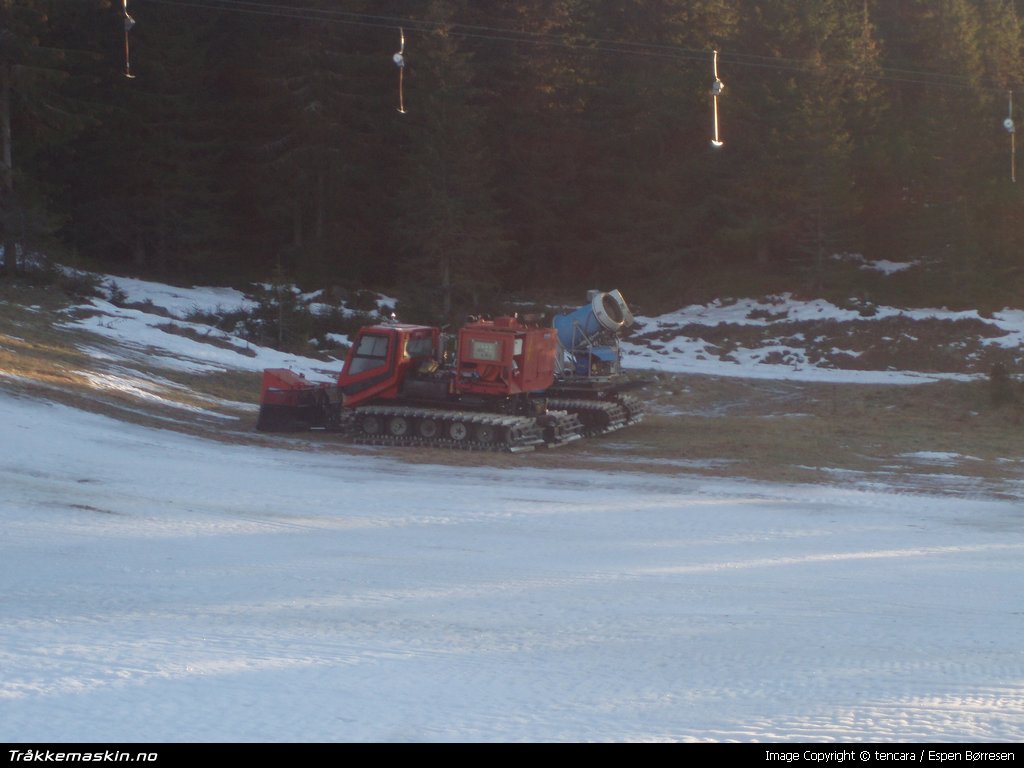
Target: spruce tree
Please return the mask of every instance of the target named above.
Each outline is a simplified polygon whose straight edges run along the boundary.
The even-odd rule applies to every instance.
[[[457,321],[465,311],[491,311],[497,302],[503,265],[508,250],[495,200],[494,167],[486,141],[486,105],[479,100],[473,58],[460,50],[459,41],[447,23],[456,18],[462,4],[433,0],[425,17],[435,25],[430,33],[418,37],[415,60],[411,55],[407,80],[417,96],[410,100],[405,122],[408,146],[394,227],[401,255],[400,280],[408,296],[427,305],[422,310],[445,322]]]
[[[59,29],[60,14],[67,12],[95,11],[106,4],[95,1],[68,9],[61,3],[50,0],[0,0],[0,241],[4,256],[1,272],[9,274],[18,270],[18,255],[55,245],[54,236],[63,219],[51,200],[61,184],[59,176],[47,173],[49,159],[87,125],[89,119],[68,89],[69,69],[81,62],[80,52],[68,49],[69,41],[54,33],[55,18]]]

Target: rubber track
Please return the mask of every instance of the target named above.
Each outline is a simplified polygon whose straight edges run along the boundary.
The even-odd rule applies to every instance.
[[[576,413],[579,417],[584,427],[585,433],[589,436],[604,434],[623,428],[629,423],[627,408],[615,401],[610,401],[586,399],[552,399],[548,401],[549,406]]]
[[[565,444],[583,438],[586,431],[585,426],[576,413],[565,410],[550,410],[538,419],[544,426],[545,443],[548,447],[552,447]]]
[[[376,445],[434,447],[459,450],[514,452],[530,451],[540,445],[545,445],[544,431],[535,418],[531,417],[467,411],[443,411],[434,409],[405,406],[364,406],[355,410],[350,421],[350,434],[356,442]],[[408,435],[391,435],[387,430],[387,419],[398,416],[413,420],[427,418],[438,422],[439,428],[437,436],[428,438],[415,433],[415,422],[411,423],[412,429]],[[483,442],[473,439],[474,427],[489,425],[498,429],[505,438],[492,442]],[[362,433],[360,422],[364,416],[377,416],[381,421],[382,432],[375,434]],[[466,424],[471,432],[466,439],[456,440],[448,436],[448,425],[457,421]]]
[[[633,424],[638,423],[643,420],[646,414],[646,410],[643,401],[636,397],[631,395],[620,395],[615,399],[627,410],[627,424]]]

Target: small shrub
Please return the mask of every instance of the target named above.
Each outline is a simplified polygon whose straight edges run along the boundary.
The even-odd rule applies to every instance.
[[[185,319],[191,323],[211,326],[220,330],[230,332],[241,327],[251,315],[246,309],[238,309],[230,311],[223,311],[218,307],[212,312],[206,312],[197,308],[187,314]]]
[[[152,300],[148,298],[140,302],[128,302],[122,305],[124,308],[136,310],[147,314],[171,318],[171,314],[166,308],[155,305]]]
[[[58,275],[56,279],[56,285],[68,296],[77,300],[85,300],[102,296],[101,281],[97,276],[75,270],[66,271],[58,270]]]
[[[747,315],[747,319],[756,320],[764,320],[769,322],[773,322],[783,320],[788,317],[788,311],[784,310],[780,312],[775,312],[765,309],[758,308],[750,311]]]
[[[878,313],[878,309],[876,305],[869,303],[864,303],[857,310],[862,317],[868,318],[876,316]]]
[[[1018,395],[1012,379],[1005,365],[997,361],[990,370],[989,379],[989,391],[992,404],[998,407],[1018,401]]]
[[[115,306],[122,308],[126,307],[128,303],[128,298],[127,293],[112,279],[107,287],[108,293],[108,301]]]
[[[374,313],[377,309],[377,294],[367,290],[355,290],[349,297],[346,303],[350,309],[366,313]]]

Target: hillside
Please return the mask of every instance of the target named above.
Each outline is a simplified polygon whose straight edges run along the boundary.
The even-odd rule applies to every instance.
[[[877,307],[841,308],[823,301],[799,301],[786,295],[754,300],[724,300],[655,317],[640,317],[625,345],[625,366],[648,382],[641,392],[650,412],[645,422],[618,433],[531,455],[516,456],[428,451],[403,452],[352,445],[332,434],[266,435],[254,431],[260,372],[264,367],[291,367],[312,379],[331,380],[340,368],[344,337],[330,336],[343,344],[314,358],[281,352],[246,341],[218,320],[252,308],[253,300],[234,288],[177,288],[125,278],[102,278],[106,297],[71,301],[58,289],[7,288],[0,309],[6,330],[0,338],[0,373],[7,389],[29,392],[126,420],[243,444],[284,445],[302,449],[401,456],[402,461],[470,465],[598,468],[819,482],[868,487],[883,483],[905,489],[1019,497],[1024,460],[1019,440],[1022,427],[1021,386],[1013,374],[994,384],[990,372],[997,362],[1011,372],[1019,370],[1024,313],[1008,309],[985,318],[974,312]]]
[[[68,300],[61,291],[8,287],[0,302],[0,589],[0,742],[102,742],[153,744],[168,742],[913,742],[1018,743],[1024,736],[1020,618],[1022,455],[1013,405],[995,407],[984,375],[873,372],[873,383],[848,383],[845,370],[719,361],[720,373],[647,372],[648,420],[620,432],[546,451],[516,455],[357,447],[328,434],[264,435],[254,431],[259,367],[286,364],[329,378],[338,363],[281,354],[186,319],[248,300],[237,290],[180,288],[122,281],[126,296]],[[669,327],[670,318],[643,318],[640,334]],[[779,379],[724,375],[771,369]],[[637,358],[655,353],[635,339]],[[662,352],[666,365],[691,359]],[[717,308],[704,307],[710,332]],[[798,317],[797,303],[775,309]]]
[[[722,287],[748,283],[734,298],[788,289],[818,295],[826,288],[857,296],[863,284],[855,273],[835,277],[831,255],[857,253],[875,260],[910,259],[922,265],[900,293],[924,306],[1001,307],[1024,291],[1024,220],[1014,141],[1024,77],[1024,6],[1020,0],[940,0],[867,0],[820,3],[684,0],[626,5],[544,0],[491,1],[295,0],[282,17],[274,0],[147,0],[134,10],[132,33],[119,35],[127,5],[108,1],[18,0],[0,5],[0,27],[10,34],[10,66],[43,77],[14,78],[0,94],[0,156],[13,166],[0,180],[0,247],[8,247],[0,274],[17,271],[17,253],[62,252],[107,272],[142,270],[170,281],[265,280],[275,273],[304,285],[381,285],[439,316],[476,311],[510,290],[531,294],[581,282],[646,294],[670,309],[724,295]],[[393,55],[408,40],[399,69]]]

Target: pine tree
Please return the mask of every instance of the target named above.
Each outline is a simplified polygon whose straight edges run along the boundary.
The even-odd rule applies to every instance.
[[[46,0],[0,0],[0,242],[4,254],[2,272],[9,274],[18,270],[18,256],[43,246],[51,246],[61,220],[50,201],[58,182],[45,174],[47,158],[86,126],[88,119],[66,91],[69,62],[76,59],[75,52],[67,50],[64,41],[51,35],[51,17],[65,11],[61,4]],[[92,2],[72,10],[95,10],[106,3]]]
[[[207,80],[219,68],[218,52],[211,42],[220,22],[217,13],[182,14],[176,8],[152,7],[135,14],[133,69],[137,78],[107,77],[97,84],[97,96],[107,103],[100,126],[83,136],[76,148],[80,158],[73,195],[77,203],[75,232],[84,254],[164,277],[190,278],[202,270],[219,271],[217,244],[224,239],[222,210],[224,197],[222,156],[231,138],[224,121],[222,106],[213,99]]]
[[[980,0],[909,0],[882,15],[889,61],[903,71],[913,70],[915,75],[899,78],[893,87],[894,111],[900,118],[891,125],[892,165],[902,184],[903,252],[929,263],[935,289],[945,291],[953,301],[973,301],[982,285],[989,282],[993,231],[985,211],[983,191],[996,176],[994,147],[999,138],[999,103],[1006,95],[993,86],[992,60],[987,61],[986,37],[998,33],[1012,49],[1017,23],[997,33],[992,24],[1003,25],[1012,6]],[[1014,67],[1000,56],[1004,77]],[[992,14],[1004,14],[998,22]]]
[[[992,309],[1002,309],[1008,296],[1016,296],[1024,286],[1024,263],[1020,260],[1024,246],[1024,228],[1021,223],[1024,206],[1024,195],[1016,179],[1016,159],[1011,153],[1011,137],[1003,126],[1001,118],[1008,114],[1011,94],[1017,88],[1016,99],[1024,99],[1024,24],[1011,0],[994,0],[979,7],[979,39],[984,72],[984,84],[978,118],[979,142],[984,149],[972,187],[972,237],[979,251],[975,268],[978,274],[979,298],[975,303],[983,307],[990,304]],[[1021,123],[1018,112],[1014,117],[1018,131]]]
[[[466,311],[489,311],[496,305],[503,263],[508,251],[495,200],[493,180],[494,167],[485,141],[486,107],[476,101],[473,58],[462,52],[447,23],[454,19],[461,6],[437,0],[431,3],[426,17],[436,25],[433,32],[418,37],[415,57],[409,55],[408,83],[415,92],[406,119],[408,147],[395,227],[402,258],[400,281],[409,296],[430,306],[423,308],[442,321],[453,321]]]
[[[273,30],[257,30],[260,40],[254,62],[259,89],[246,107],[249,114],[248,125],[243,137],[249,168],[260,189],[261,212],[275,231],[269,233],[272,241],[290,269],[308,278],[326,280],[337,267],[335,245],[330,233],[338,215],[337,189],[344,175],[354,132],[349,116],[358,110],[360,98],[353,91],[353,57],[347,52],[349,42],[337,25],[302,21],[275,23]]]
[[[723,219],[718,238],[721,248],[738,251],[737,256],[753,261],[769,274],[795,271],[810,280],[806,287],[821,288],[826,258],[836,251],[857,249],[863,241],[858,222],[865,194],[857,163],[872,152],[870,142],[882,105],[880,92],[872,85],[879,71],[878,48],[867,5],[860,0],[826,0],[812,4],[783,0],[761,3],[753,14],[744,16],[737,43],[746,56],[760,56],[763,63],[779,61],[753,76],[750,67],[739,70],[748,79],[732,90],[730,98],[736,102],[733,132],[742,139],[729,145],[730,195],[722,201]]]
[[[515,244],[514,258],[509,259],[505,283],[517,289],[548,290],[569,264],[586,253],[585,241],[574,221],[578,211],[585,210],[591,192],[580,179],[591,159],[583,133],[587,52],[575,49],[588,3],[577,0],[519,0],[514,3],[473,3],[481,24],[493,23],[499,13],[502,26],[521,32],[528,42],[517,44],[506,41],[477,46],[473,64],[485,74],[477,80],[494,84],[487,95],[490,118],[488,140],[501,182],[495,193],[505,231]]]

